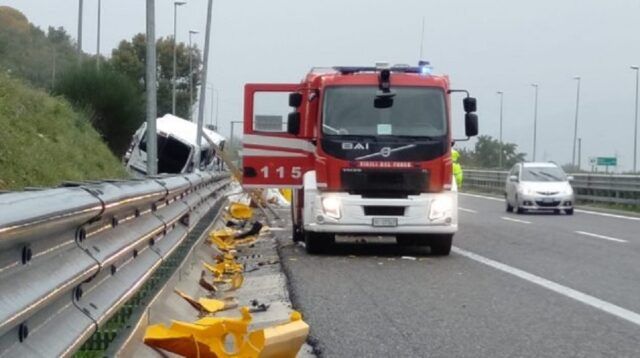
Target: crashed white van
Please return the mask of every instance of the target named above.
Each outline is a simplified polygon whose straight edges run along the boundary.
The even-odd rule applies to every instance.
[[[166,113],[163,117],[157,119],[158,173],[176,174],[193,172],[196,149],[196,142],[197,124],[192,122]],[[128,171],[135,176],[143,176],[147,174],[146,132],[146,122],[134,134],[130,145],[123,159]],[[212,170],[222,165],[216,155],[213,144],[223,150],[226,138],[216,132],[203,127],[203,134],[201,146],[201,157],[200,170]]]

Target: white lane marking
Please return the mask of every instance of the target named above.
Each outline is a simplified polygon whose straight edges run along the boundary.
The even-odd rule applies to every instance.
[[[607,217],[623,219],[636,221],[640,221],[640,217],[634,217],[615,214],[606,213],[602,212],[596,212],[587,210],[579,209],[575,209],[576,212],[594,215],[597,215]]]
[[[640,217],[627,216],[618,214],[613,214],[609,213],[592,211],[588,210],[580,209],[575,209],[575,212],[606,217],[622,219],[630,220],[635,221],[640,221]],[[481,198],[489,200],[498,201],[503,201],[505,200],[497,197],[486,196],[484,195],[465,193],[459,192],[459,195],[474,197]]]
[[[464,212],[473,213],[477,213],[477,211],[472,209],[462,208],[464,207],[458,207],[459,210]]]
[[[501,198],[488,196],[476,194],[465,193],[459,192],[459,195],[481,198],[495,201],[499,201],[503,202],[505,198]]]
[[[626,240],[615,238],[603,235],[596,234],[582,231],[575,231],[575,233],[583,235],[601,239],[617,242],[623,243],[627,243],[628,241]]]
[[[496,269],[520,278],[548,289],[555,292],[620,318],[640,326],[640,314],[629,310],[587,294],[527,272],[507,265],[454,246],[451,250],[458,254]]]
[[[523,220],[510,218],[511,217],[501,217],[501,219],[508,221],[520,223],[527,224],[531,224],[531,222]]]

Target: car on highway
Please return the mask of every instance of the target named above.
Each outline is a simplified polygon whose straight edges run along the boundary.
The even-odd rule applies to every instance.
[[[514,211],[520,214],[529,211],[551,210],[558,215],[563,211],[568,215],[572,215],[575,198],[573,189],[570,183],[573,178],[569,176],[558,166],[554,163],[544,162],[525,162],[515,164],[508,173],[505,185],[505,191],[506,209],[508,213]]]

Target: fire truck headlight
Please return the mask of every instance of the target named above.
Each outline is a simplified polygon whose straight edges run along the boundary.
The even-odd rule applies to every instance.
[[[446,196],[447,197],[441,197],[434,199],[431,203],[429,214],[429,219],[433,221],[434,220],[438,220],[450,216],[453,208],[453,203],[450,197]]]
[[[341,204],[340,198],[336,197],[326,197],[322,199],[322,205],[324,213],[329,217],[336,219],[339,219],[341,214],[340,210]]]

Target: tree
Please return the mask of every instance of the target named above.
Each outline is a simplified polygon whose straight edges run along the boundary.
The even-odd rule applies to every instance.
[[[30,23],[22,13],[8,6],[0,6],[0,68],[13,76],[23,78],[30,82],[34,86],[48,89],[52,88],[56,77],[72,65],[77,65],[77,55],[74,42],[62,27],[57,28],[49,27],[47,33]]]
[[[487,135],[480,135],[476,143],[474,150],[463,149],[459,151],[461,155],[460,162],[465,166],[484,168],[499,168],[500,141]],[[511,143],[503,142],[502,148],[503,158],[503,168],[511,168],[515,163],[525,161],[526,153],[517,153],[517,144]]]
[[[178,43],[176,51],[176,115],[185,118],[189,118],[189,76],[192,76],[194,86],[192,102],[198,97],[196,88],[200,83],[200,70],[202,62],[200,50],[195,46],[191,49],[183,43]],[[117,48],[113,50],[110,62],[114,69],[124,74],[135,82],[143,93],[146,89],[146,38],[144,34],[136,34],[131,41],[122,40]],[[157,94],[158,117],[172,112],[172,85],[173,63],[173,50],[174,42],[173,37],[159,38],[156,43],[157,53],[157,79],[158,85]],[[189,53],[191,53],[193,64],[193,71],[189,74]]]
[[[107,66],[103,66],[98,72],[94,63],[88,62],[83,65],[69,70],[64,73],[56,85],[55,92],[67,98],[74,106],[87,112],[93,125],[103,137],[112,151],[117,155],[122,156],[126,150],[132,135],[144,120],[144,102],[142,94],[136,85],[126,76]]]

